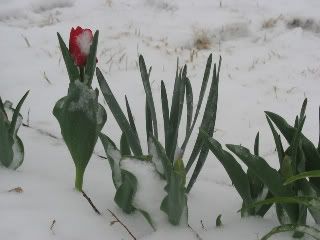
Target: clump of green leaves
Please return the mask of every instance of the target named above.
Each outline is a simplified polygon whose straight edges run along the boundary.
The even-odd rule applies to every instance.
[[[80,67],[76,66],[64,42],[59,33],[58,36],[60,46],[65,63],[67,68],[70,81],[69,85],[68,94],[57,102],[53,110],[53,114],[57,119],[60,125],[62,136],[70,152],[74,162],[76,170],[75,188],[79,191],[82,191],[84,172],[92,154],[100,132],[106,121],[107,117],[105,110],[98,102],[98,89],[93,90],[91,86],[96,64],[96,52],[98,41],[98,31],[96,31],[94,35],[85,67]]]
[[[237,145],[226,145],[228,149],[236,155],[249,168],[246,175],[240,166],[232,155],[226,151],[222,150],[221,145],[215,140],[211,138],[207,138],[209,147],[226,169],[233,183],[244,201],[242,212],[245,211],[252,215],[258,215],[263,216],[257,208],[268,210],[272,204],[276,205],[277,216],[281,226],[274,229],[262,239],[266,239],[277,232],[290,231],[295,231],[293,236],[299,238],[305,233],[319,239],[319,233],[309,226],[305,226],[307,217],[307,209],[317,224],[320,224],[320,179],[314,178],[304,179],[308,177],[316,176],[320,168],[320,157],[319,150],[302,133],[302,129],[306,118],[305,113],[307,102],[306,98],[302,105],[300,113],[296,118],[293,126],[289,125],[285,119],[274,113],[270,112],[266,112],[267,120],[272,132],[274,139],[278,156],[280,168],[277,170],[271,167],[263,158],[258,156],[256,146],[255,149],[255,154],[251,154],[249,150],[244,147]],[[274,126],[274,123],[288,142],[289,147],[285,150],[282,144],[280,136]],[[264,196],[260,193],[258,198],[253,198],[252,189],[258,189],[265,192]],[[255,186],[261,186],[257,188],[252,184],[252,176],[257,180]]]
[[[177,65],[174,88],[171,101],[171,108],[169,108],[168,97],[165,84],[161,80],[161,94],[162,114],[164,126],[164,144],[161,144],[159,138],[158,120],[155,108],[150,82],[151,67],[147,69],[143,56],[139,55],[139,66],[146,99],[145,104],[146,133],[148,153],[144,155],[142,151],[141,142],[138,134],[129,102],[125,96],[127,115],[126,116],[113,94],[101,71],[97,68],[97,76],[101,91],[110,109],[122,132],[120,144],[120,152],[122,156],[128,156],[141,159],[150,158],[156,170],[167,183],[165,188],[167,195],[163,200],[161,206],[161,210],[167,214],[170,222],[175,225],[183,223],[187,224],[187,194],[191,189],[199,174],[206,159],[209,150],[202,135],[198,135],[195,145],[185,168],[183,161],[184,153],[196,123],[201,107],[211,71],[212,59],[212,54],[208,58],[202,83],[197,106],[194,113],[193,93],[191,83],[187,75],[187,65],[181,68]],[[207,131],[210,136],[213,134],[216,116],[217,107],[219,75],[221,63],[221,57],[218,67],[214,64],[212,80],[201,125],[201,128]],[[185,137],[180,148],[178,141],[179,132],[183,108],[186,101],[186,124]],[[186,185],[186,175],[198,156],[198,161],[189,183]],[[100,135],[102,142],[106,143],[106,137]],[[110,155],[105,147],[109,161]]]
[[[21,99],[14,110],[13,104],[9,101],[2,102],[0,97],[0,165],[1,165],[7,168],[13,169],[17,169],[23,163],[24,157],[24,146],[22,141],[17,134],[18,130],[22,123],[22,117],[20,113],[19,113],[22,106],[29,92],[28,90]]]

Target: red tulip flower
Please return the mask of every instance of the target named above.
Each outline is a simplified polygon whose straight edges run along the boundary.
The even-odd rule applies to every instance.
[[[82,29],[79,25],[76,29],[72,28],[70,33],[69,46],[69,51],[76,65],[80,67],[84,67],[86,63],[86,61],[90,51],[90,46],[92,45],[93,37],[92,31],[89,29]]]

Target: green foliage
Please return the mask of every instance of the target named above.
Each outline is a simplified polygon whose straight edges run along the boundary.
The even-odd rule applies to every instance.
[[[106,121],[107,117],[106,112],[102,106],[98,102],[98,90],[93,90],[91,86],[96,66],[96,54],[98,42],[99,31],[96,31],[93,38],[89,53],[86,60],[86,65],[83,67],[77,67],[65,43],[58,32],[57,33],[61,51],[65,62],[70,81],[69,85],[68,94],[57,102],[53,110],[53,114],[58,120],[63,138],[70,152],[74,162],[76,170],[76,175],[75,186],[78,191],[82,191],[83,180],[84,172],[92,154],[100,132]]]
[[[283,232],[287,232],[291,231],[304,233],[312,237],[317,240],[320,240],[320,231],[317,229],[316,228],[305,225],[298,225],[290,224],[286,224],[274,228],[267,234],[263,237],[262,236],[261,240],[265,240],[269,239],[272,235]]]
[[[222,225],[222,220],[221,219],[222,215],[220,213],[216,219],[216,227],[221,227]]]
[[[138,182],[136,177],[130,172],[121,168],[121,161],[123,158],[123,154],[117,148],[110,138],[100,132],[99,136],[105,150],[112,172],[112,177],[114,185],[116,189],[116,193],[114,199],[116,203],[124,212],[129,214],[137,210],[142,214],[155,231],[155,227],[149,214],[149,213],[144,210],[136,208],[134,205],[134,199],[137,189]]]
[[[28,90],[21,99],[14,110],[12,106],[12,102],[7,101],[3,103],[0,97],[0,165],[1,165],[7,168],[13,169],[17,169],[23,163],[24,157],[24,148],[23,143],[17,135],[18,130],[22,122],[22,117],[20,113],[19,113],[22,106],[29,92]]]
[[[161,209],[168,214],[168,219],[172,224],[177,225],[187,221],[187,202],[186,175],[191,166],[199,155],[197,165],[188,185],[189,192],[197,178],[206,159],[209,149],[204,143],[203,137],[199,134],[192,154],[185,169],[183,162],[184,153],[198,117],[203,100],[210,74],[212,62],[212,54],[208,58],[202,83],[195,115],[193,117],[193,94],[191,82],[187,76],[187,68],[186,64],[181,70],[177,63],[177,67],[173,92],[170,109],[165,83],[161,80],[161,94],[162,114],[164,126],[164,145],[161,144],[158,137],[158,132],[157,119],[152,91],[150,85],[150,79],[151,67],[148,72],[143,56],[139,55],[139,64],[142,81],[145,92],[145,113],[148,154],[152,156],[152,161],[156,170],[167,182],[166,189],[167,195],[161,205]],[[120,148],[122,154],[129,154],[130,147],[132,157],[138,157],[142,155],[141,143],[136,128],[133,115],[127,98],[125,97],[128,120],[115,98],[108,84],[98,67],[97,70],[97,76],[100,88],[108,105],[122,132]],[[221,57],[218,66],[214,65],[212,81],[201,125],[212,137],[214,129],[217,107],[219,75],[221,63]],[[185,100],[187,105],[186,116],[186,132],[184,140],[180,149],[178,139],[179,131]]]
[[[85,84],[77,80],[69,83],[68,95],[60,99],[56,104],[53,110],[53,114],[57,119],[60,125],[62,136],[70,152],[74,162],[76,170],[76,177],[75,186],[77,190],[82,191],[83,177],[86,167],[91,157],[100,132],[106,121],[107,117],[105,110],[98,102],[98,91],[90,88]]]
[[[320,184],[319,174],[320,168],[320,156],[316,147],[302,133],[302,129],[306,118],[305,113],[307,102],[306,98],[302,105],[300,113],[295,120],[294,126],[290,126],[283,118],[276,114],[271,112],[266,112],[267,120],[274,138],[280,166],[278,170],[271,167],[264,159],[259,156],[259,136],[256,137],[254,151],[252,155],[249,150],[241,146],[226,144],[227,148],[237,156],[248,168],[246,176],[241,167],[236,161],[234,157],[222,149],[221,145],[215,140],[206,135],[208,146],[222,164],[228,173],[232,181],[243,200],[243,206],[241,212],[246,212],[250,214],[263,216],[273,203],[275,204],[278,218],[280,223],[284,226],[291,226],[288,228],[284,227],[280,227],[273,231],[271,235],[285,229],[291,229],[285,231],[295,231],[293,237],[302,237],[305,232],[302,227],[305,226],[307,215],[307,208],[316,222],[320,222],[319,194]],[[284,151],[280,136],[274,126],[275,124],[289,144],[288,148]],[[264,189],[269,191],[267,195],[261,196]],[[248,184],[250,191],[250,197],[248,193]],[[304,178],[309,177],[309,180]]]

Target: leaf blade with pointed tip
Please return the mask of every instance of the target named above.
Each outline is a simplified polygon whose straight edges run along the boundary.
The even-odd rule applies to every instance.
[[[126,133],[128,142],[129,142],[132,152],[136,155],[143,155],[139,139],[130,125],[119,105],[114,96],[110,88],[101,72],[99,68],[97,68],[97,73],[96,73],[99,85],[100,85],[101,92],[102,92],[106,101],[118,124],[122,131]]]
[[[90,86],[91,86],[96,66],[96,61],[97,63],[96,56],[98,42],[99,32],[97,29],[93,37],[92,45],[91,43],[89,54],[87,58],[85,69],[85,81],[89,87]]]
[[[57,34],[58,38],[60,47],[62,54],[67,70],[70,81],[72,82],[76,80],[80,79],[80,73],[71,56],[68,49],[61,36],[58,32]]]
[[[150,110],[153,126],[153,133],[156,138],[158,138],[157,120],[156,115],[155,107],[152,93],[150,83],[149,77],[151,71],[151,67],[148,74],[144,59],[142,55],[140,55],[139,58],[139,64],[141,76],[145,92],[146,96],[147,103],[148,107]]]

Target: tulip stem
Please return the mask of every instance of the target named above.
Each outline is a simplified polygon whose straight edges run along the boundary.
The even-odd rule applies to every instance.
[[[76,173],[75,186],[76,190],[81,192],[82,190],[83,182],[84,170],[80,169],[76,167]]]
[[[84,82],[84,67],[79,67],[80,71],[80,81],[83,82]]]

